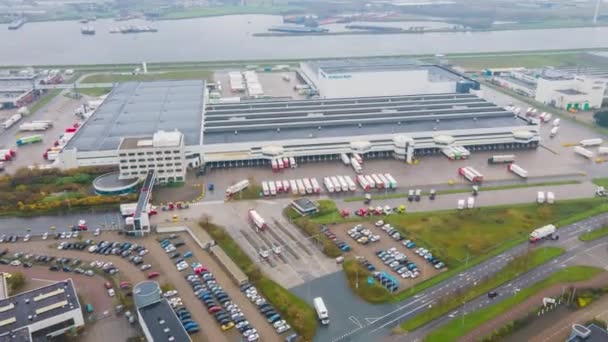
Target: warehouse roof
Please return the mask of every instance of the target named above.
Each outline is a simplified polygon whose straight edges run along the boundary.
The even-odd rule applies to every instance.
[[[110,150],[117,149],[123,137],[130,137],[151,136],[159,130],[172,131],[176,129],[183,133],[186,145],[199,145],[200,141],[205,88],[205,82],[201,80],[185,81],[128,82],[117,85],[108,97],[78,131],[74,137],[67,145],[66,149],[75,148],[81,151]]]
[[[76,292],[71,279],[55,283],[0,300],[0,331],[7,332],[25,327],[58,315],[80,308]]]
[[[326,99],[268,102],[243,102],[236,104],[208,104],[205,116],[205,127],[204,144],[209,144],[296,139],[312,139],[319,138],[430,131],[521,126],[528,124],[525,120],[508,111],[472,94],[453,94],[416,95],[381,97]]]
[[[138,309],[142,319],[140,323],[146,327],[155,340],[160,341],[192,341],[180,322],[174,311],[168,303],[166,299],[161,299],[161,300],[140,308]],[[174,339],[170,339],[171,335]]]

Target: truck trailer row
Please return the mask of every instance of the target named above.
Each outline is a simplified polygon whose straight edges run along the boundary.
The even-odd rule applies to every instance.
[[[278,157],[280,158],[275,158],[271,160],[271,167],[273,171],[274,172],[278,172],[284,169],[292,168],[296,168],[298,166],[294,157]]]
[[[320,187],[318,182],[316,178],[305,178],[303,179],[280,180],[274,181],[262,181],[262,192],[264,196],[273,196],[282,193],[290,193],[294,195],[301,194],[299,195],[312,194],[320,194]]]

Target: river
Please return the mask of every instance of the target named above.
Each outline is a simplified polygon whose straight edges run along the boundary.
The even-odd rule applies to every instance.
[[[587,48],[608,47],[608,27],[454,33],[450,32],[418,34],[265,37],[253,37],[253,33],[266,32],[269,27],[282,24],[281,16],[259,15],[236,15],[230,16],[168,21],[147,22],[142,20],[116,22],[110,19],[96,21],[88,24],[96,29],[97,35],[85,36],[80,33],[81,24],[75,21],[28,23],[16,31],[8,30],[6,25],[0,25],[0,39],[2,46],[0,65],[85,64],[198,61],[272,59],[285,59],[382,55],[487,52]],[[148,25],[158,29],[157,33],[121,34],[112,34],[108,31],[115,26]]]

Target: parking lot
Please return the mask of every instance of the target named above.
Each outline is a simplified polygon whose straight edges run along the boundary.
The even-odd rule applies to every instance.
[[[84,96],[77,100],[63,96],[64,92],[54,97],[51,101],[36,112],[30,115],[25,117],[8,129],[0,128],[0,148],[5,149],[11,149],[16,152],[16,157],[12,160],[4,163],[5,170],[11,173],[20,168],[35,165],[43,165],[51,163],[43,159],[43,153],[56,141],[66,128],[71,126],[80,120],[74,115],[74,111],[88,101],[90,97]],[[33,120],[49,120],[53,122],[53,126],[45,131],[21,132],[18,128],[22,124]],[[16,147],[16,140],[22,137],[42,134],[43,138],[42,142]],[[10,111],[0,111],[0,122],[4,116],[8,119]]]
[[[408,249],[404,244],[405,241],[409,241],[407,237],[403,237],[398,241],[381,228],[385,225],[384,224],[377,226],[374,224],[366,222],[355,224],[341,224],[329,226],[329,230],[339,239],[347,243],[351,248],[349,254],[360,259],[364,257],[374,268],[368,268],[371,272],[382,271],[390,275],[399,280],[399,289],[407,288],[411,286],[434,276],[440,272],[430,263],[420,256],[413,252],[419,247],[415,245]],[[404,261],[413,262],[418,271],[413,277],[410,273],[405,277],[400,275],[406,273],[405,269],[401,274],[396,272],[395,269],[390,267],[391,262],[385,263],[389,258],[383,260],[378,256],[378,252],[382,251],[386,252],[390,250],[392,254],[400,253],[405,256]],[[360,226],[359,231],[364,230],[370,231],[369,237],[373,236],[378,239],[374,243],[371,238],[358,241],[349,235],[349,231],[353,231],[354,226]],[[354,235],[357,239],[361,239],[365,234],[359,233],[359,235]],[[398,261],[393,258],[393,262]],[[415,267],[410,267],[412,271]]]

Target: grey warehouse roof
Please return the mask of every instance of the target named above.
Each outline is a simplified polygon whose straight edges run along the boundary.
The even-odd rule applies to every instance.
[[[205,116],[205,125],[204,144],[237,143],[256,141],[265,141],[353,136],[449,130],[522,126],[528,124],[525,120],[508,111],[472,94],[453,93],[449,94],[415,95],[380,97],[328,99],[273,102],[244,102],[232,104],[213,104],[207,105]]]
[[[8,332],[22,328],[43,320],[80,308],[75,289],[71,279],[68,279],[63,281],[16,295],[2,300],[0,300],[0,323],[5,323],[4,325],[0,326],[0,336],[4,335],[1,332]],[[14,321],[13,323],[6,323],[4,322]],[[31,315],[32,319],[28,319]]]
[[[123,137],[151,136],[155,132],[159,130],[172,131],[176,129],[183,133],[186,145],[199,145],[204,102],[205,82],[201,80],[186,81],[129,82],[120,84],[114,88],[111,94],[77,132],[68,144],[65,149],[75,148],[81,151],[112,150],[117,149]]]
[[[166,299],[161,299],[161,300],[138,309],[141,316],[151,336],[153,336],[156,341],[168,341],[170,336],[174,337],[174,341],[192,341],[176,315],[174,311],[168,303]]]
[[[336,73],[340,73],[362,71],[370,71],[418,68],[422,63],[417,60],[399,57],[378,57],[376,58],[363,58],[347,59],[321,60],[307,61],[307,63],[315,73],[320,69],[327,74]]]

